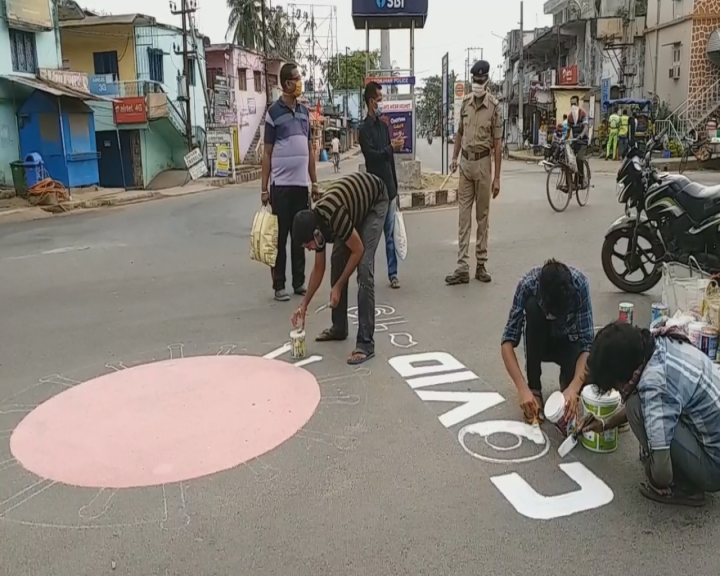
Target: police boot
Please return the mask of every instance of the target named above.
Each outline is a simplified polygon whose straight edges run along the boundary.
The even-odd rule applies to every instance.
[[[452,285],[469,284],[469,272],[467,271],[456,270],[456,271],[449,275],[445,277],[446,284],[452,286]]]
[[[491,282],[491,276],[487,271],[484,264],[479,264],[476,270],[475,279],[476,279],[482,282],[487,283]]]

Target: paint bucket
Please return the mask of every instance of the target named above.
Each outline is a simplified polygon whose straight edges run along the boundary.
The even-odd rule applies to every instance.
[[[696,322],[692,322],[688,324],[687,331],[688,338],[694,346],[701,349],[701,337],[702,329],[709,325],[705,322],[698,321]]]
[[[290,332],[291,346],[291,357],[297,360],[304,359],[307,353],[305,331],[302,329],[297,329]]]
[[[621,404],[621,398],[619,393],[614,390],[608,394],[599,394],[597,388],[591,384],[583,388],[581,395],[583,406],[586,412],[592,413],[595,417],[603,419],[607,418],[618,410]],[[618,429],[617,428],[597,434],[593,432],[583,432],[582,443],[585,448],[591,451],[601,453],[608,453],[613,452],[617,449],[618,443]]]
[[[575,418],[566,421],[565,414],[566,400],[561,392],[557,391],[551,394],[546,401],[544,409],[545,417],[554,424],[562,435],[566,437],[572,434],[576,426]]]

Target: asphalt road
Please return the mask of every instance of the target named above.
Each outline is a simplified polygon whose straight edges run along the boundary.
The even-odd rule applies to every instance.
[[[703,510],[670,509],[645,501],[636,490],[641,477],[635,439],[623,433],[617,453],[597,456],[579,447],[562,461],[557,457],[558,435],[548,427],[546,444],[521,441],[506,432],[522,418],[499,356],[499,341],[517,279],[529,268],[552,256],[583,269],[591,279],[596,325],[615,319],[619,301],[635,302],[637,323],[647,322],[654,294],[632,297],[616,292],[602,274],[599,255],[605,229],[620,213],[611,176],[597,176],[589,205],[556,215],[546,203],[543,174],[537,167],[507,162],[500,196],[492,205],[489,270],[494,282],[447,288],[442,279],[456,265],[456,208],[408,212],[409,257],[400,266],[401,291],[391,291],[385,281],[383,254],[377,255],[377,357],[357,370],[344,364],[353,343],[317,344],[310,338],[327,325],[328,313],[310,314],[308,328],[308,355],[321,357],[296,372],[292,406],[310,406],[310,420],[273,450],[242,459],[243,464],[197,478],[170,480],[188,457],[182,447],[203,448],[188,464],[207,468],[242,444],[256,446],[259,436],[286,431],[287,413],[269,413],[242,437],[222,438],[222,431],[239,427],[213,392],[218,387],[242,421],[248,413],[243,390],[251,397],[276,385],[278,376],[228,370],[226,380],[208,368],[204,383],[188,383],[189,375],[204,376],[192,358],[269,354],[288,342],[289,317],[296,303],[274,303],[268,270],[248,258],[249,233],[259,191],[249,186],[95,212],[0,226],[0,370],[0,572],[3,576],[154,575],[420,575],[633,574],[638,576],[711,575],[718,572],[720,529],[715,501]],[[71,468],[88,481],[80,488],[25,470],[43,441],[59,448],[38,464],[61,476]],[[150,470],[133,460],[132,451],[159,446],[176,459]],[[171,358],[186,371],[174,372],[177,390],[163,376],[144,374],[138,366]],[[95,471],[101,464],[138,479],[135,487],[116,489]],[[128,375],[118,395],[100,411],[91,398],[104,401],[117,382],[84,383],[102,374]],[[50,398],[68,398],[77,397],[72,419],[58,409],[32,412]],[[108,422],[115,424],[111,443],[123,459],[87,452],[108,434]],[[81,431],[73,444],[57,442],[48,432],[61,422],[56,435]],[[544,375],[545,394],[557,388],[557,372],[549,367]],[[316,410],[312,397],[305,370],[320,383]],[[327,286],[317,298],[317,306],[327,301]],[[276,362],[291,361],[281,348]],[[204,438],[213,424],[218,435]]]

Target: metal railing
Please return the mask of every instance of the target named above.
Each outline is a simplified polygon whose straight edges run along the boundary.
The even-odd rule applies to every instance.
[[[167,99],[167,108],[168,118],[178,132],[185,134],[185,118],[183,114],[169,96],[163,86],[160,82],[145,80],[133,80],[129,81],[119,81],[114,83],[117,89],[117,97],[146,97],[150,94],[155,93],[161,93],[166,95]]]
[[[656,122],[656,126],[659,122],[668,122],[675,134],[679,136],[685,136],[691,129],[695,128],[709,118],[718,108],[720,104],[720,79],[719,79],[691,99],[687,99],[675,109],[671,113],[665,120]]]

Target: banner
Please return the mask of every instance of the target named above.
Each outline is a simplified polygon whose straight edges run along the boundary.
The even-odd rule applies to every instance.
[[[391,140],[401,136],[405,139],[402,149],[396,152],[403,154],[412,154],[413,150],[413,130],[412,101],[408,100],[406,101],[384,102],[381,118],[388,126]]]
[[[229,175],[230,167],[230,147],[227,145],[219,145],[215,147],[217,156],[215,166],[215,176],[226,177]]]

